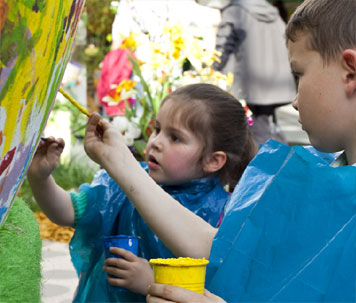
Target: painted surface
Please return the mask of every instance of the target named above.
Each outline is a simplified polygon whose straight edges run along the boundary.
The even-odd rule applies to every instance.
[[[69,59],[71,47],[84,0],[0,0],[0,225],[5,221],[6,215],[23,180],[45,124],[51,109],[67,63]]]

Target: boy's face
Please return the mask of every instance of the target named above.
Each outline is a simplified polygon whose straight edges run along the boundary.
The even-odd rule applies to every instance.
[[[345,102],[345,92],[343,87],[342,74],[342,63],[337,60],[332,60],[329,64],[324,63],[319,53],[309,48],[307,44],[307,34],[300,32],[295,42],[288,40],[288,47],[291,66],[293,71],[299,80],[298,89],[298,93],[293,105],[299,112],[299,121],[306,132],[312,145],[318,149],[325,152],[335,152],[344,149],[349,139],[347,137],[351,128],[350,117],[350,109],[349,102]]]
[[[170,106],[173,101],[167,100],[161,108],[156,118],[156,123],[155,130],[150,137],[146,148],[147,152],[147,161],[149,169],[149,174],[158,184],[180,184],[203,177],[204,173],[199,162],[201,154],[201,143],[194,133],[179,124],[175,123],[171,116]]]

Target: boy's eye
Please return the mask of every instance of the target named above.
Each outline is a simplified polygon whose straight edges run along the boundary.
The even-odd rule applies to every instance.
[[[292,73],[294,77],[296,84],[297,89],[299,85],[299,83],[300,73],[298,73],[294,71]]]

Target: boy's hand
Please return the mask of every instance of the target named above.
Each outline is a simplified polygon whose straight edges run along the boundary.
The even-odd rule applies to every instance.
[[[44,141],[40,141],[37,149],[30,166],[28,172],[29,177],[37,180],[44,179],[50,176],[54,169],[58,166],[60,155],[62,154],[65,144],[64,140],[62,138],[56,139],[53,137],[49,137]]]
[[[166,302],[187,303],[193,302],[206,303],[220,302],[221,303],[225,302],[223,299],[213,294],[206,290],[205,289],[204,295],[194,292],[190,290],[175,286],[171,285],[161,284],[152,284],[148,290],[148,294],[146,299],[148,303],[162,303]]]
[[[114,286],[123,287],[132,291],[143,295],[147,295],[148,286],[154,282],[153,270],[146,259],[138,257],[129,251],[121,248],[111,247],[110,250],[111,253],[123,257],[121,258],[109,258],[105,260],[103,270],[114,277],[107,277],[108,283]]]

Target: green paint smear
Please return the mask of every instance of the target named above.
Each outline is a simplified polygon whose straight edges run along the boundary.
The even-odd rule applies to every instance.
[[[41,282],[41,254],[42,242],[40,236],[38,224],[33,213],[22,199],[17,197],[14,202],[12,207],[9,211],[8,217],[5,224],[0,228],[0,302],[14,302],[18,303],[29,302],[41,302],[40,286]]]
[[[18,70],[21,66],[23,61],[26,60],[31,53],[40,36],[41,33],[39,32],[34,33],[31,38],[27,38],[27,32],[26,19],[20,20],[16,27],[12,24],[9,27],[4,35],[4,39],[2,38],[1,42],[0,55],[2,59],[2,63],[6,65],[11,59],[16,58],[16,63],[14,67],[11,71],[3,88],[0,94],[0,100],[4,98],[5,93],[7,92],[10,85],[15,82]]]

